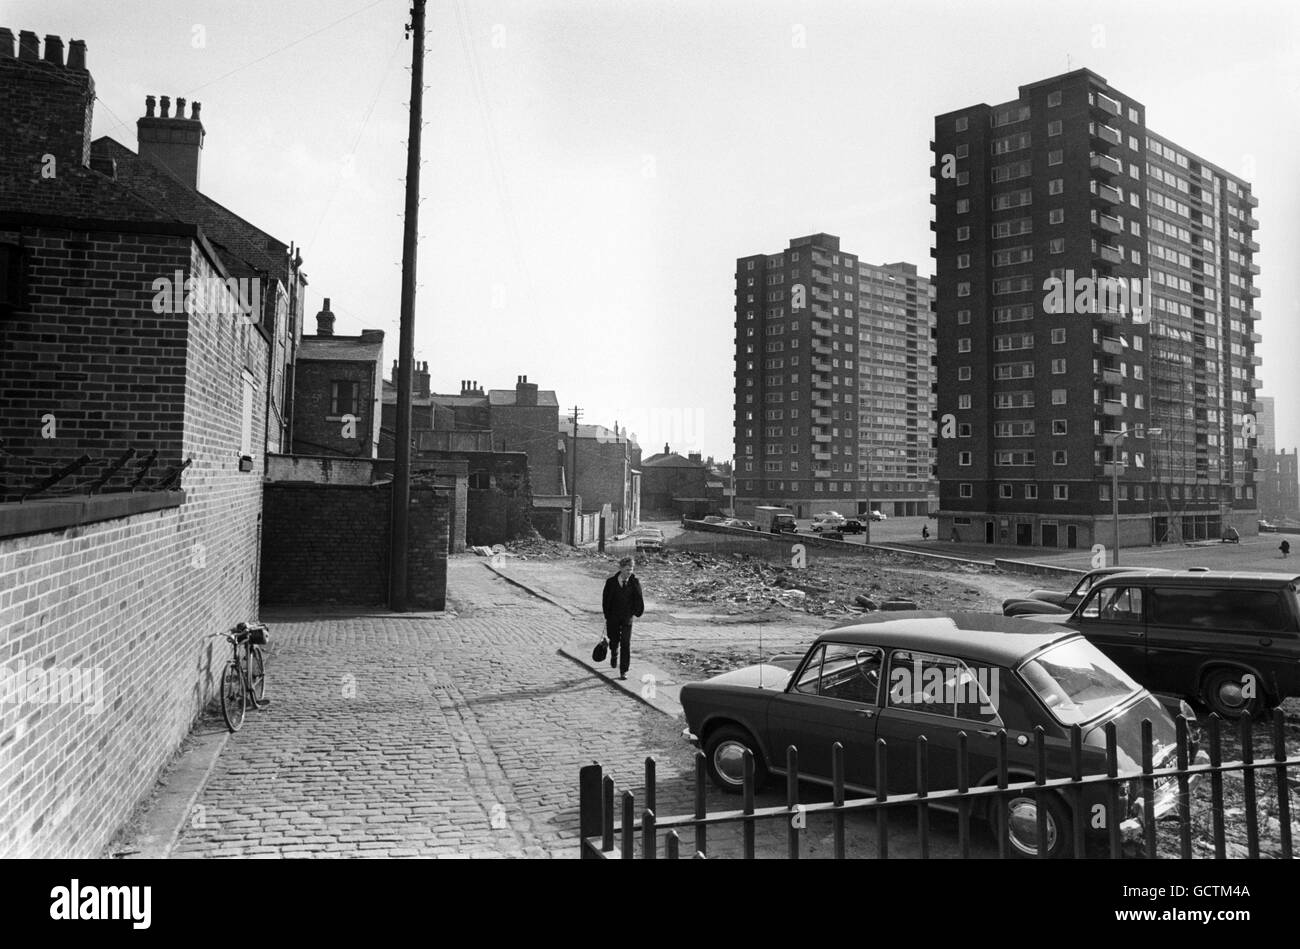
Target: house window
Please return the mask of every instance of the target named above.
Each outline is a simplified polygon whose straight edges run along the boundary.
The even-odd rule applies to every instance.
[[[963,143],[956,146],[955,157],[959,159],[968,157],[969,153],[969,144]]]
[[[1038,499],[1037,484],[1026,484],[1024,488],[1024,497],[1031,500]]]
[[[359,382],[346,380],[333,380],[331,384],[331,416],[337,417],[347,414],[358,414],[357,409],[359,398]]]
[[[1065,248],[1065,242],[1064,238],[1054,238],[1049,241],[1049,253],[1054,254],[1063,253]]]
[[[1002,498],[1008,499],[1012,498],[1012,485],[1008,484],[999,484],[999,496]]]
[[[1066,435],[1068,427],[1066,419],[1052,419],[1052,435]]]
[[[963,171],[957,173],[956,184],[959,186],[963,186],[969,184],[969,172]]]
[[[1063,178],[1049,179],[1049,195],[1055,195],[1063,193],[1064,187]]]
[[[958,430],[958,437],[971,437],[972,433],[972,427],[970,423],[959,423]]]
[[[971,292],[971,286],[969,282],[959,282],[957,286],[957,295],[960,297],[970,296]]]
[[[1053,166],[1058,165],[1063,163],[1063,150],[1054,150],[1048,152],[1048,165]]]
[[[1067,465],[1067,452],[1064,450],[1057,450],[1053,452],[1053,465]]]
[[[962,117],[958,117],[955,121],[955,131],[960,132],[967,131],[969,124],[969,118],[964,116]]]
[[[1053,137],[1062,134],[1063,125],[1062,120],[1055,120],[1048,123],[1048,136]]]
[[[959,466],[971,466],[971,452],[967,451],[959,452]]]
[[[958,375],[959,381],[969,381],[971,378],[971,366],[960,366],[958,370]]]
[[[957,321],[959,325],[969,324],[971,321],[971,311],[968,309],[963,309],[958,311],[957,316]]]
[[[487,490],[490,486],[490,480],[489,475],[486,469],[477,469],[470,473],[468,479],[468,487],[472,489],[481,490]]]
[[[970,254],[959,254],[957,257],[957,269],[965,269],[970,267]]]
[[[971,338],[958,338],[958,353],[969,353],[971,350]]]
[[[1055,91],[1049,93],[1047,100],[1047,104],[1048,108],[1060,106],[1062,101],[1062,91]]]
[[[1066,342],[1066,328],[1061,327],[1051,329],[1051,342],[1054,344],[1062,344]]]
[[[1062,484],[1055,484],[1053,487],[1053,496],[1055,500],[1068,500],[1069,496],[1069,486]]]
[[[972,497],[972,487],[970,483],[959,483],[959,496],[963,498],[968,498]]]
[[[959,241],[965,241],[969,239],[970,235],[970,226],[961,226],[956,229],[956,239]],[[961,255],[967,257],[967,262],[965,266],[969,266],[969,255]],[[960,262],[958,266],[963,266]]]
[[[959,409],[971,409],[971,395],[967,394],[961,394],[959,397]]]
[[[1053,405],[1062,405],[1067,404],[1067,389],[1053,389],[1051,401]]]
[[[1049,224],[1058,224],[1064,222],[1064,209],[1058,208],[1049,210]]]
[[[1051,363],[1051,370],[1052,374],[1065,374],[1066,370],[1066,361],[1063,357],[1059,359],[1053,359]]]
[[[969,199],[962,198],[964,199],[958,199],[956,203],[956,213],[961,214],[969,212],[970,204]]]

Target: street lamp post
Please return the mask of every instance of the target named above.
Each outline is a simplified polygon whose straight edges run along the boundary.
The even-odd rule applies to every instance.
[[[1116,435],[1113,443],[1112,462],[1112,499],[1113,521],[1113,540],[1114,548],[1112,561],[1113,565],[1118,566],[1120,562],[1118,474],[1120,454],[1119,448],[1126,436],[1133,431],[1129,428],[1122,428]],[[1147,434],[1158,435],[1162,433],[1162,428],[1147,429]]]

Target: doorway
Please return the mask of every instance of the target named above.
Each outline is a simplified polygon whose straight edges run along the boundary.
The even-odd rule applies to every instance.
[[[1078,547],[1078,530],[1076,525],[1068,525],[1066,529],[1067,548],[1074,549]]]
[[[1041,538],[1042,546],[1054,548],[1058,546],[1058,525],[1054,524],[1043,524],[1041,528]]]
[[[986,521],[986,533],[985,540],[986,544],[994,544],[994,522],[990,520],[991,521]]]

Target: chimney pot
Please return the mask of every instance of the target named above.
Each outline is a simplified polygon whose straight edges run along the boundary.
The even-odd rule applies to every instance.
[[[67,64],[67,68],[71,70],[82,71],[86,71],[86,46],[84,40],[73,40],[69,43]],[[0,57],[4,53],[0,52]]]
[[[177,97],[176,102],[176,118],[181,119],[185,119],[185,109],[186,99],[182,97]]]
[[[44,61],[60,67],[63,67],[63,59],[64,47],[63,40],[59,36],[51,34],[47,34],[45,38]]]
[[[171,100],[169,96],[160,96],[160,118],[170,118],[170,110]]]
[[[200,115],[201,103],[197,102],[193,102],[191,106],[191,119],[195,121],[200,121]]]
[[[14,58],[14,35],[10,29],[0,27],[0,59],[10,59]]]
[[[317,323],[317,335],[322,336],[332,336],[335,317],[329,308],[329,298],[325,298],[323,308],[318,313],[316,317]]]
[[[19,33],[19,59],[25,61],[39,61],[39,38],[34,32],[24,30]]]
[[[670,453],[669,444],[665,442],[664,449],[664,454],[668,454]]]
[[[156,103],[156,97],[152,95],[146,95],[146,117],[151,118],[155,116]]]

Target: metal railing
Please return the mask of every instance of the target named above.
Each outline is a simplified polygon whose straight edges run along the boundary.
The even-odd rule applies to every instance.
[[[658,817],[655,758],[645,758],[645,800],[638,819],[634,794],[626,790],[618,796],[621,816],[616,828],[615,784],[598,763],[579,769],[581,859],[653,859],[661,855],[672,860],[682,856],[682,831],[694,834],[689,856],[706,858],[711,831],[740,825],[743,859],[755,859],[758,823],[786,821],[786,857],[798,860],[808,817],[825,813],[831,819],[834,859],[846,859],[846,823],[852,815],[875,813],[877,858],[889,857],[889,811],[914,809],[920,858],[930,857],[930,809],[937,806],[958,812],[958,855],[970,857],[972,814],[988,809],[994,812],[999,856],[1010,857],[1006,807],[988,807],[1029,791],[1036,800],[1038,855],[1048,846],[1046,795],[1058,795],[1071,803],[1072,856],[1087,857],[1088,822],[1079,818],[1088,788],[1104,793],[1104,826],[1109,858],[1124,858],[1125,840],[1141,841],[1145,857],[1158,858],[1157,784],[1171,779],[1177,784],[1178,856],[1192,859],[1192,783],[1208,775],[1214,858],[1223,860],[1228,853],[1223,776],[1241,773],[1247,856],[1260,857],[1258,771],[1272,772],[1280,857],[1293,857],[1290,796],[1300,785],[1287,771],[1300,765],[1300,757],[1286,754],[1286,719],[1280,708],[1271,715],[1272,758],[1255,761],[1254,725],[1248,715],[1238,721],[1242,758],[1223,763],[1221,719],[1211,714],[1208,725],[1208,752],[1198,752],[1187,718],[1178,715],[1175,764],[1158,768],[1153,765],[1152,722],[1143,720],[1141,772],[1119,773],[1115,723],[1105,725],[1105,774],[1083,773],[1083,732],[1077,724],[1070,729],[1069,777],[1048,779],[1045,734],[1036,726],[1034,779],[1011,782],[1006,729],[998,730],[996,783],[971,788],[966,732],[958,732],[956,789],[929,790],[929,745],[923,735],[916,742],[916,793],[888,794],[887,743],[879,738],[874,745],[879,789],[871,796],[846,799],[844,748],[838,741],[832,745],[832,801],[801,803],[797,748],[787,747],[785,805],[758,808],[755,804],[754,759],[749,751],[744,752],[741,808],[707,812],[707,764],[703,751],[694,758],[694,813]]]

